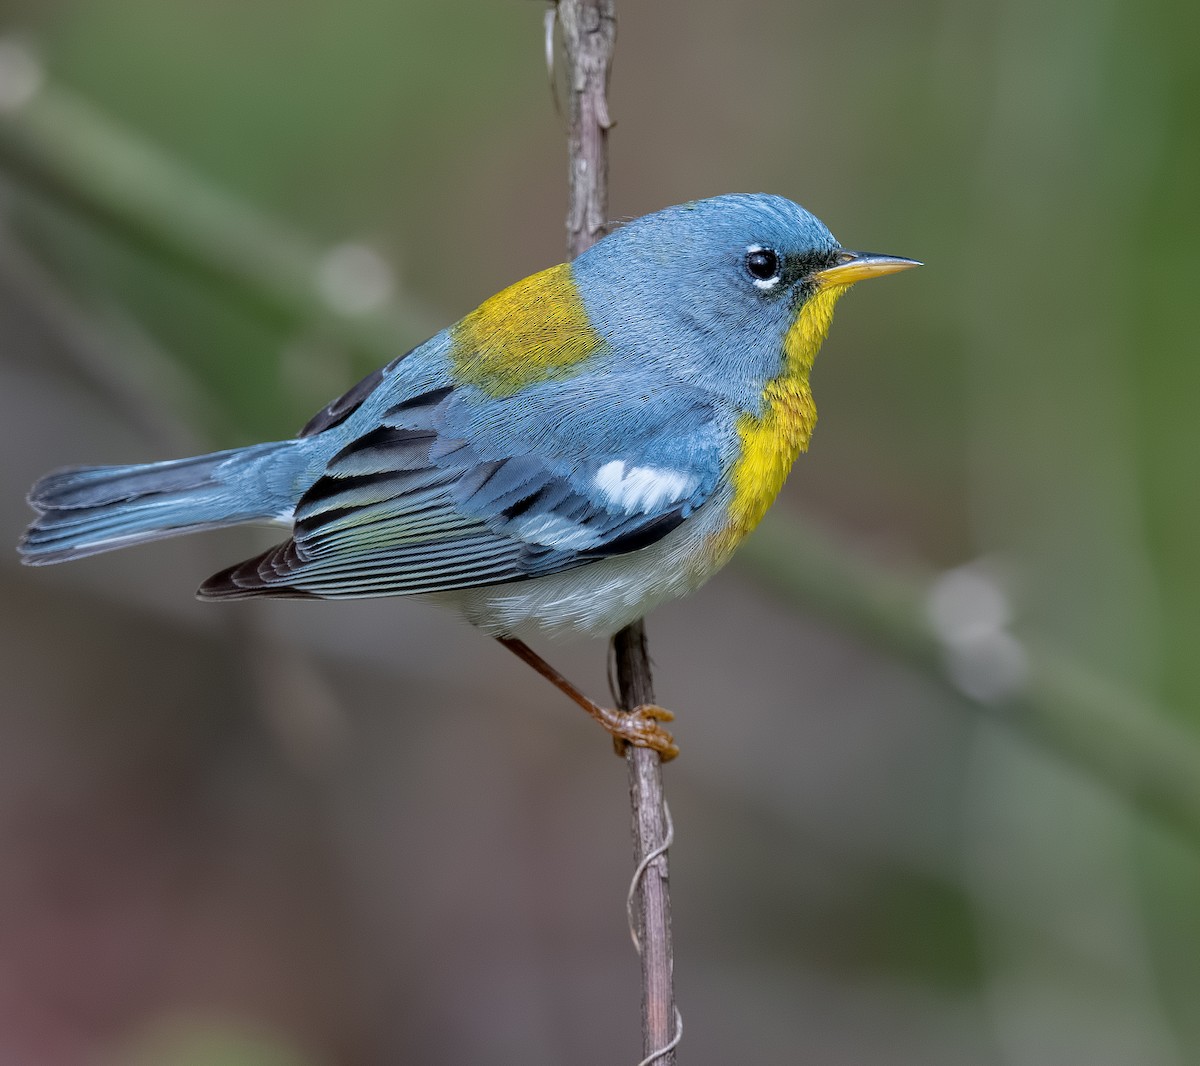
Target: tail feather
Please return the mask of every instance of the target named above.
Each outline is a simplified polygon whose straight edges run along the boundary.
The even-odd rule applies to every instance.
[[[149,494],[192,489],[211,480],[214,469],[238,452],[223,452],[162,462],[121,466],[70,467],[52,472],[41,479],[30,490],[27,502],[40,511],[93,507],[129,500]]]
[[[66,561],[130,545],[196,531],[281,516],[296,498],[294,464],[285,461],[295,442],[286,441],[177,460],[139,465],[70,468],[53,472],[34,484],[28,501],[40,514],[20,540],[19,550],[26,565],[41,565]]]

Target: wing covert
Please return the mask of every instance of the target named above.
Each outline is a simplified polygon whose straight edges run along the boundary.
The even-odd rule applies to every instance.
[[[201,591],[207,596],[294,595],[345,597],[430,592],[537,577],[649,546],[672,531],[708,498],[719,479],[719,435],[714,430],[711,405],[671,389],[676,417],[664,421],[661,409],[650,420],[636,403],[637,419],[622,416],[630,401],[626,391],[599,380],[578,391],[582,403],[562,405],[562,387],[544,395],[531,388],[518,401],[490,398],[469,387],[440,387],[388,407],[377,426],[342,447],[297,504],[292,540],[212,578]],[[614,421],[625,433],[611,433]]]

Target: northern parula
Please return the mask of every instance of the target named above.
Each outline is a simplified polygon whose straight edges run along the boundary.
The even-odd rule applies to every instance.
[[[177,534],[241,523],[272,523],[291,530],[286,542],[204,581],[197,595],[209,600],[264,596],[335,598],[418,594],[448,605],[521,655],[622,739],[676,754],[659,707],[619,716],[581,695],[521,641],[529,633],[610,635],[665,600],[692,592],[722,566],[775,499],[795,459],[808,445],[816,417],[808,376],[839,297],[856,281],[919,266],[914,260],[844,250],[819,219],[786,198],[738,193],[675,206],[622,225],[572,262],[545,269],[493,296],[454,325],[364,379],[314,417],[296,438],[148,465],[70,468],[50,474],[35,484],[28,499],[39,515],[19,543],[24,563],[60,562]]]

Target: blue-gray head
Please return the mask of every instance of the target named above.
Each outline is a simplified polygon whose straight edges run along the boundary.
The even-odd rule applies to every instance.
[[[917,265],[912,260],[845,251],[821,220],[787,198],[763,194],[730,194],[668,208],[621,226],[574,262],[574,275],[594,327],[612,343],[632,348],[667,371],[733,397],[757,397],[763,382],[782,372],[785,340],[806,305],[820,292],[829,293],[828,308],[852,282]],[[824,324],[806,358],[810,361],[829,321],[823,312]]]

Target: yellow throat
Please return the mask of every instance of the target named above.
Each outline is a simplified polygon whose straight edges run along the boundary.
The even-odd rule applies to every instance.
[[[711,546],[714,557],[723,562],[747,534],[757,526],[780,491],[795,460],[807,448],[818,416],[809,384],[809,374],[817,352],[828,333],[837,301],[850,285],[822,284],[801,308],[783,341],[784,363],[782,373],[765,384],[761,415],[742,414],[737,423],[741,454],[730,475],[733,497],[729,507],[729,523]]]

